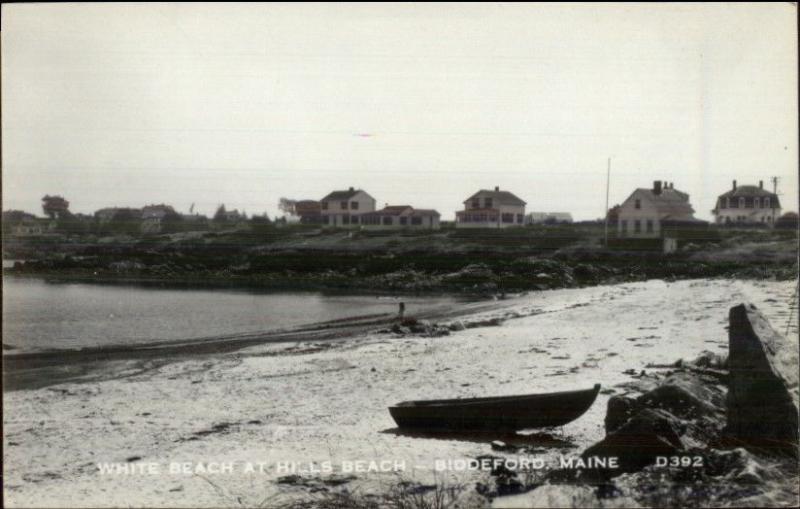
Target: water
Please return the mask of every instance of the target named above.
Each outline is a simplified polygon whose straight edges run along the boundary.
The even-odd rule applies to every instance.
[[[457,299],[446,297],[383,297],[356,295],[327,295],[309,292],[269,293],[243,290],[213,289],[168,289],[134,286],[98,285],[78,283],[49,283],[42,280],[3,277],[3,341],[5,354],[23,351],[143,343],[275,330],[323,321],[380,313],[397,313],[399,300],[405,302],[408,315],[423,309],[452,306]]]

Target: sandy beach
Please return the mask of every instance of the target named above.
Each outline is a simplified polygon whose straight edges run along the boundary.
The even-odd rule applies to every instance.
[[[276,482],[293,473],[306,480],[339,477],[353,489],[372,490],[401,478],[424,482],[476,483],[486,473],[453,469],[436,471],[436,461],[506,454],[491,449],[492,436],[472,439],[416,437],[399,433],[386,408],[399,400],[504,395],[579,389],[602,383],[603,391],[586,415],[558,430],[549,430],[537,454],[545,461],[576,453],[603,437],[606,403],[611,394],[624,394],[629,370],[648,370],[647,365],[694,358],[704,350],[725,354],[728,340],[726,329],[729,307],[752,301],[782,333],[786,328],[795,281],[692,280],[673,282],[653,280],[647,282],[528,293],[489,310],[477,307],[469,314],[439,322],[500,319],[502,325],[470,328],[434,338],[361,331],[345,337],[262,344],[162,362],[157,360],[105,362],[102,373],[84,380],[4,393],[4,468],[5,504],[14,507],[66,506],[71,507],[125,506],[198,507],[274,506],[292,498],[306,496],[315,482]],[[543,436],[516,437],[535,445]],[[796,315],[789,330],[797,335]]]

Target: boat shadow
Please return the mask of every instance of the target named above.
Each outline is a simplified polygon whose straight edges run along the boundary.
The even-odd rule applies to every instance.
[[[466,432],[448,431],[436,432],[395,428],[388,428],[380,433],[413,438],[454,441],[490,444],[497,441],[501,442],[510,449],[559,448],[572,448],[576,447],[573,441],[554,429],[550,431],[529,433],[523,432],[494,432],[490,431],[480,432]]]

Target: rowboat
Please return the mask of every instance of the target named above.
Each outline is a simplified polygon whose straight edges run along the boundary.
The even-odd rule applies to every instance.
[[[390,413],[399,427],[430,431],[495,431],[511,432],[523,429],[561,426],[578,418],[591,407],[600,389],[600,384],[596,384],[592,389],[538,394],[474,398],[405,401],[389,408]]]

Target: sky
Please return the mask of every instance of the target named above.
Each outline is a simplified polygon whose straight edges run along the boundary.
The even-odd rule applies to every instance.
[[[689,194],[698,219],[710,219],[716,196],[730,189],[732,180],[772,188],[771,177],[777,176],[784,210],[798,210],[797,6],[793,4],[274,4],[2,4],[2,207],[42,214],[41,197],[47,193],[66,196],[73,212],[91,213],[102,207],[171,203],[178,211],[212,214],[218,205],[276,216],[279,198],[319,199],[334,189],[362,188],[383,204],[402,204],[437,209],[447,221],[473,192],[498,186],[527,201],[527,211],[567,211],[580,221],[605,215],[607,164],[611,157],[610,204],[621,203],[634,189],[662,179]]]

